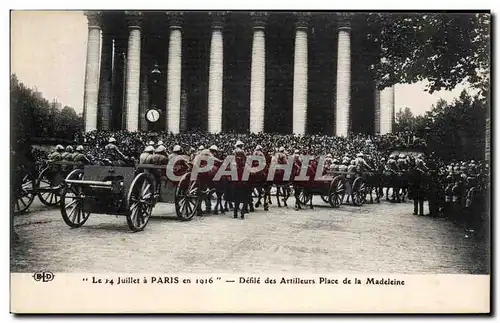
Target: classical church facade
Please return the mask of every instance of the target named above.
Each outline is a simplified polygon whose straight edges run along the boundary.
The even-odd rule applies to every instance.
[[[380,51],[366,38],[367,14],[355,14],[315,12],[247,12],[241,11],[221,12],[181,11],[90,11],[85,13],[88,20],[88,38],[84,96],[84,119],[86,131],[96,130],[163,131],[175,133],[186,131],[229,132],[270,132],[304,134],[311,133],[345,136],[351,133],[391,133],[394,121],[394,86],[379,91],[376,86],[377,82],[370,67],[380,56]]]

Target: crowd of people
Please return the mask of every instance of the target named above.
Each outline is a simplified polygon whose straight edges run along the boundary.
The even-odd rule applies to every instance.
[[[31,151],[38,164],[57,155],[60,160],[82,161],[88,163],[108,157],[109,147],[116,147],[120,154],[118,158],[130,158],[138,163],[142,153],[153,153],[160,150],[160,155],[167,156],[181,151],[188,156],[192,156],[201,150],[216,147],[215,155],[220,158],[233,154],[236,142],[241,142],[240,146],[248,155],[258,148],[269,155],[282,154],[289,156],[293,154],[320,156],[328,156],[333,165],[347,168],[359,162],[360,157],[370,169],[376,171],[401,171],[417,165],[426,171],[431,181],[431,187],[436,186],[436,194],[429,194],[430,213],[442,213],[451,212],[444,206],[452,189],[474,186],[485,192],[489,184],[489,167],[485,161],[447,161],[435,158],[433,152],[426,152],[425,141],[410,133],[398,133],[379,135],[354,134],[348,137],[340,137],[324,135],[303,135],[263,133],[253,134],[229,133],[212,134],[201,132],[173,134],[165,133],[114,131],[92,131],[81,135],[75,145],[57,145],[56,150],[51,154],[38,150]],[[396,153],[408,148],[414,148],[426,154],[407,155]],[[441,207],[434,208],[431,203],[439,203]]]

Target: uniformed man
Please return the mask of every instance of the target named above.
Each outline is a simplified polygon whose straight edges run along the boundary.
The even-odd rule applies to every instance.
[[[253,153],[253,155],[263,156],[263,157],[265,156],[263,152],[262,151],[262,147],[261,145],[257,145]]]
[[[424,161],[423,158],[424,157],[423,154],[419,154],[415,160],[415,169],[420,172],[426,174],[429,170]]]
[[[55,151],[51,153],[48,157],[49,161],[60,161],[61,159],[61,155],[64,151],[64,147],[62,145],[58,144],[55,149]]]
[[[336,158],[334,158],[331,165],[330,166],[330,170],[334,172],[338,172],[339,170],[340,163],[338,159]]]
[[[105,146],[105,150],[107,158],[112,162],[117,164],[117,166],[120,165],[124,164],[125,160],[127,160],[127,158],[119,149],[116,145],[116,140],[113,136],[108,140],[108,144]],[[154,146],[154,141],[153,144]]]
[[[233,154],[235,158],[236,163],[238,167],[244,167],[246,160],[246,154],[244,150],[243,149],[243,142],[242,142],[239,140],[238,140],[235,145],[235,149],[233,150]]]
[[[406,171],[408,166],[405,154],[400,154],[398,159],[397,162],[398,168],[399,166],[400,171]]]
[[[163,145],[159,145],[154,151],[155,153],[151,159],[152,159],[152,164],[157,165],[167,165],[168,163],[168,159],[166,149]]]
[[[275,156],[275,160],[280,164],[286,164],[287,160],[287,157],[285,153],[285,149],[282,145],[278,150],[278,151]]]
[[[180,145],[175,145],[173,148],[172,152],[168,157],[169,160],[171,160],[177,156],[182,155],[182,149]]]
[[[325,158],[324,165],[324,169],[328,170],[329,168],[330,170],[332,163],[333,165],[333,161],[332,154],[328,153]]]
[[[357,172],[359,173],[363,173],[367,171],[368,171],[372,172],[373,170],[372,169],[365,160],[364,158],[364,154],[360,152],[359,154],[358,152],[356,159],[354,160]]]
[[[396,174],[400,172],[400,169],[394,156],[392,155],[390,155],[388,160],[385,169],[392,175]]]
[[[64,161],[72,161],[73,159],[73,147],[70,145],[68,145],[65,150],[61,155],[61,160]]]
[[[349,159],[348,158],[344,158],[341,165],[339,165],[339,172],[346,173],[348,171],[348,167],[350,163]]]
[[[81,145],[80,145],[76,147],[76,151],[74,155],[73,161],[75,162],[82,163],[86,165],[90,164],[90,160],[89,159],[84,153],[84,147]]]
[[[144,150],[141,154],[139,158],[139,164],[144,164],[148,163],[146,161],[152,162],[153,152],[154,152],[154,148],[155,147],[147,145]]]
[[[164,146],[164,142],[161,140],[159,140],[157,144],[157,147],[162,146]]]

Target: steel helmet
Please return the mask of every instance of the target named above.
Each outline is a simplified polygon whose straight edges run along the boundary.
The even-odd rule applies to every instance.
[[[255,149],[256,150],[262,150],[262,146],[261,145],[257,145]]]
[[[243,142],[239,140],[238,140],[235,145],[235,147],[242,146],[243,144]]]
[[[333,161],[333,163],[339,163],[339,160],[335,158]]]
[[[65,149],[64,148],[62,145],[58,144],[56,147],[56,150],[60,151]]]
[[[73,147],[70,145],[69,144],[66,148],[67,153],[68,152],[72,152],[73,151]]]
[[[209,150],[214,151],[218,151],[218,147],[215,145],[211,145],[209,148]]]
[[[282,145],[279,149],[279,152],[284,152],[285,150],[285,149]]]
[[[180,145],[175,145],[173,148],[173,152],[180,152],[181,150],[181,149]]]
[[[152,141],[149,141],[148,145],[154,146],[155,145],[154,141],[150,140]]]
[[[205,149],[203,145],[200,145],[198,149],[199,151],[200,149],[200,151]]]
[[[329,153],[325,156],[328,158],[332,158],[332,154]]]
[[[155,151],[153,150],[155,150],[153,146],[149,145],[145,148],[145,149],[144,151],[148,153],[151,153]]]
[[[80,145],[76,147],[76,151],[83,151],[84,149],[85,148],[81,145]]]
[[[117,140],[113,137],[109,138],[108,142],[111,143],[117,142],[115,141]]]
[[[400,154],[399,157],[400,158],[405,158],[405,155],[404,154]]]
[[[159,140],[157,144],[158,146],[163,145],[164,145],[164,142],[161,140]]]
[[[163,146],[162,145],[158,146],[155,150],[155,153],[164,153],[166,152],[166,148]]]
[[[299,154],[301,152],[297,149],[295,149],[294,152],[295,154]]]

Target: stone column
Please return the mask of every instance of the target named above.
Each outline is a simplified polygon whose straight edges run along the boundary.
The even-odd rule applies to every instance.
[[[250,105],[250,132],[255,133],[264,132],[265,93],[265,24],[268,14],[261,12],[252,12],[251,16],[253,20],[253,35],[251,67],[251,82]]]
[[[383,89],[380,93],[380,134],[392,133],[393,129],[394,118],[395,106],[395,91],[394,86],[390,86]]]
[[[187,129],[187,106],[188,108],[187,94],[185,88],[183,87],[181,94],[181,101],[180,107],[181,105],[180,116],[180,130],[182,131],[186,131]]]
[[[112,110],[112,130],[119,130],[124,128],[124,125],[122,116],[125,115],[124,110],[124,88],[125,66],[124,62],[125,54],[124,56],[125,46],[126,40],[124,39],[119,31],[117,31],[115,36],[114,43],[114,52],[113,75],[112,85],[113,89],[112,94],[113,99]]]
[[[295,42],[294,65],[293,101],[293,133],[302,135],[306,133],[307,123],[307,105],[308,83],[308,24],[310,17],[310,13],[296,13],[296,25]]]
[[[176,12],[168,12],[170,28],[170,34],[168,48],[167,79],[167,101],[166,105],[167,131],[175,134],[180,132],[180,110],[182,66],[182,35],[181,31],[182,13]]]
[[[380,134],[380,92],[378,89],[378,82],[375,82],[375,90],[374,109],[374,133],[376,134]]]
[[[208,133],[218,133],[222,131],[222,110],[223,88],[223,34],[222,30],[225,17],[225,13],[217,12],[210,12],[209,14],[212,19],[212,34],[210,48],[209,78],[208,99]]]
[[[110,130],[112,121],[111,100],[112,102],[112,66],[113,44],[112,35],[108,32],[105,29],[102,34],[102,46],[99,88],[99,128],[103,130]]]
[[[99,63],[100,49],[101,27],[101,12],[89,11],[84,13],[86,14],[88,21],[88,37],[87,48],[86,65],[84,91],[84,105],[83,109],[84,119],[84,127],[86,132],[97,130],[98,99],[99,83]]]
[[[148,65],[145,61],[142,66],[141,77],[140,91],[139,102],[139,129],[142,131],[148,131],[148,123],[145,116],[148,109],[149,103],[149,97],[148,78],[149,72]]]
[[[139,122],[139,102],[140,80],[141,54],[141,19],[142,13],[137,11],[126,12],[129,32],[126,68],[126,130],[134,132],[138,130]]]
[[[350,34],[351,30],[350,23],[350,16],[343,14],[339,15],[338,40],[337,69],[336,96],[336,123],[335,134],[338,136],[347,136],[349,132],[350,114],[350,101],[351,79],[351,53]]]

